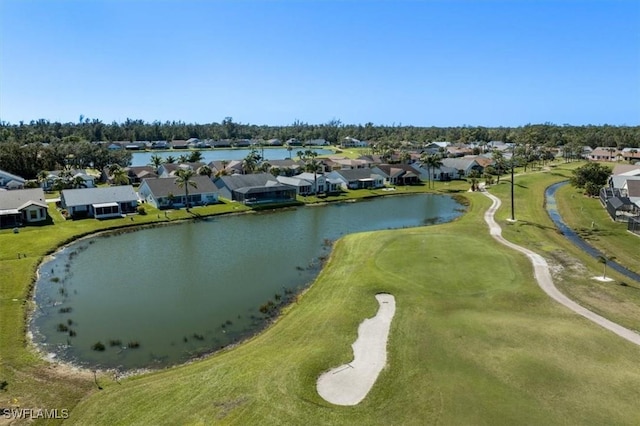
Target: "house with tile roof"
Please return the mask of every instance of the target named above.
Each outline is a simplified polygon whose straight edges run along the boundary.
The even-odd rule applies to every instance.
[[[296,200],[296,189],[290,186],[278,182],[276,178],[268,173],[258,173],[254,174],[238,174],[226,176],[220,176],[212,181],[217,188],[221,197],[240,202],[247,205],[253,205],[269,203],[289,203]]]

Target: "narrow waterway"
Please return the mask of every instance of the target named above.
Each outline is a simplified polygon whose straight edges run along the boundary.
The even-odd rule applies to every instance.
[[[290,209],[280,211],[222,217],[81,240],[56,253],[53,259],[41,265],[35,291],[36,308],[31,325],[34,340],[46,352],[58,358],[88,367],[130,369],[173,365],[234,343],[262,328],[277,311],[277,306],[286,303],[315,278],[330,252],[333,241],[348,233],[434,224],[452,220],[462,213],[462,206],[449,196],[419,194],[378,198],[367,201]]]
[[[575,245],[588,254],[597,259],[604,254],[586,242],[563,221],[559,213],[555,196],[557,190],[568,183],[568,181],[563,181],[554,184],[548,187],[545,192],[545,203],[548,214],[558,229],[562,232],[565,237]],[[625,276],[640,283],[640,275],[628,269],[612,260],[608,260],[607,266]]]

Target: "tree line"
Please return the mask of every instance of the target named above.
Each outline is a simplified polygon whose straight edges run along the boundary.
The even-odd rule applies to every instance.
[[[376,142],[421,142],[444,141],[465,143],[475,141],[498,141],[544,145],[553,147],[574,143],[591,146],[624,147],[640,147],[640,126],[599,126],[591,125],[581,126],[545,124],[530,124],[518,127],[493,127],[471,126],[447,127],[425,127],[401,125],[345,124],[335,119],[323,124],[310,124],[298,121],[286,126],[272,126],[237,123],[229,116],[220,121],[204,124],[186,123],[181,121],[147,122],[140,120],[127,119],[123,122],[104,123],[100,120],[81,117],[77,123],[51,122],[43,119],[15,124],[0,121],[0,142],[15,142],[20,144],[83,141],[128,141],[185,140],[191,138],[221,140],[256,139],[260,140],[279,139],[284,142],[292,137],[302,141],[320,139],[336,144],[346,137]]]

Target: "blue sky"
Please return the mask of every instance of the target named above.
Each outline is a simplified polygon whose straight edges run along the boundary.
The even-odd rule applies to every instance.
[[[440,126],[520,126],[528,123],[640,125],[640,1],[470,1],[324,1],[248,1],[197,1],[1,0],[0,5],[0,120],[14,123],[44,118],[51,121],[74,122],[82,115],[109,123],[129,118],[149,121],[180,120],[191,123],[219,122],[229,115],[235,122],[285,126],[297,120],[319,125],[335,118],[349,124]]]

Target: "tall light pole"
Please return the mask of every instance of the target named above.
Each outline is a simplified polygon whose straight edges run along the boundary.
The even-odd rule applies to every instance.
[[[511,164],[511,221],[515,221],[515,217],[514,198],[514,157],[512,153]]]

